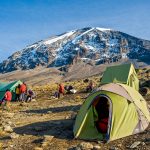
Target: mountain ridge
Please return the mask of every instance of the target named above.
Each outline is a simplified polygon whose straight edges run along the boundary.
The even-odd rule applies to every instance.
[[[74,30],[55,36],[48,38],[44,40],[41,40],[30,45],[21,50],[14,53],[0,64],[0,72],[3,73],[12,71],[17,70],[22,70],[33,69],[38,66],[55,67],[60,67],[65,65],[69,65],[75,63],[81,63],[79,62],[89,63],[95,65],[115,62],[121,59],[136,59],[140,61],[149,62],[150,52],[150,41],[137,38],[128,34],[115,30],[96,27],[87,27],[80,29]]]

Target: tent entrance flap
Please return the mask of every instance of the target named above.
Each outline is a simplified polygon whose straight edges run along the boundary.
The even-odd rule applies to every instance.
[[[111,124],[112,116],[112,104],[111,99],[107,96],[103,94],[96,96],[93,101],[92,105],[95,113],[93,114],[96,114],[95,120],[95,124],[98,131],[99,132],[104,135],[104,137],[108,142],[110,135]]]

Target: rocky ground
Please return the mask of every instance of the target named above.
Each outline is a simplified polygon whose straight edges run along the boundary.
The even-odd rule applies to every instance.
[[[47,93],[42,96],[43,98],[39,97],[34,101],[30,103],[26,103],[12,102],[11,107],[11,112],[1,111],[0,114],[1,119],[0,122],[0,145],[1,149],[8,150],[64,150],[68,150],[97,149],[104,149],[102,150],[108,149],[112,150],[129,149],[150,149],[150,127],[144,132],[140,134],[135,135],[124,138],[105,144],[97,141],[93,142],[78,140],[74,139],[72,130],[75,119],[76,114],[88,93],[80,93],[72,95],[66,95],[60,99],[54,99]]]
[[[96,150],[100,149],[105,150],[118,150],[133,149],[146,150],[150,149],[150,125],[143,133],[127,137],[120,139],[107,143],[102,143],[99,141],[86,141],[74,139],[73,132],[73,127],[75,120],[76,115],[81,106],[88,94],[83,91],[88,84],[80,80],[76,81],[73,81],[65,84],[73,84],[79,92],[75,94],[67,94],[59,99],[54,99],[52,96],[52,91],[56,90],[56,85],[47,85],[40,87],[37,86],[33,89],[36,90],[37,94],[36,100],[29,103],[11,102],[11,111],[9,112],[0,110],[0,150],[61,150],[87,150],[89,149]],[[150,106],[150,93],[144,96]],[[97,86],[99,82],[99,76],[92,79],[95,81]],[[148,84],[149,86],[149,82],[141,81]]]

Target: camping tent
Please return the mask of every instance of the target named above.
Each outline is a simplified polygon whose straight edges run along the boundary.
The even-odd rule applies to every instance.
[[[75,138],[83,139],[88,140],[102,140],[111,141],[117,139],[134,134],[144,131],[147,128],[150,121],[150,115],[146,102],[142,96],[134,89],[124,84],[116,83],[109,83],[111,84],[106,84],[102,86],[97,90],[88,96],[87,98],[81,107],[76,118],[75,124],[73,130]],[[100,103],[102,99],[108,102],[108,109],[109,111],[107,128],[106,133],[100,133],[96,125],[96,124],[98,117],[98,111],[104,108],[103,104],[99,106],[98,105],[98,109],[95,108],[97,107],[93,104],[98,100]]]
[[[12,93],[12,100],[15,100],[15,91],[16,87],[20,84],[22,84],[22,83],[19,79],[18,81],[8,82],[0,82],[0,100],[3,98],[6,91],[8,88]]]
[[[138,91],[139,89],[139,81],[135,70],[133,64],[124,64],[120,65],[107,67],[106,71],[105,71],[101,80],[101,84],[104,85],[102,84],[115,83],[121,83],[126,84],[134,88]]]

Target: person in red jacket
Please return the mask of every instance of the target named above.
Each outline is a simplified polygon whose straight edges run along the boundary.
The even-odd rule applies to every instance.
[[[23,84],[20,85],[20,101],[22,101],[22,102],[26,100],[25,96],[27,92],[27,87],[24,81]]]
[[[9,110],[10,110],[10,102],[12,99],[12,94],[8,88],[5,93],[4,97],[2,101],[4,101],[2,103],[3,111],[5,108],[6,105],[6,109]]]
[[[61,94],[64,95],[65,93],[65,89],[63,84],[61,84],[63,83],[59,84],[59,90],[58,88],[59,94],[60,96]]]

